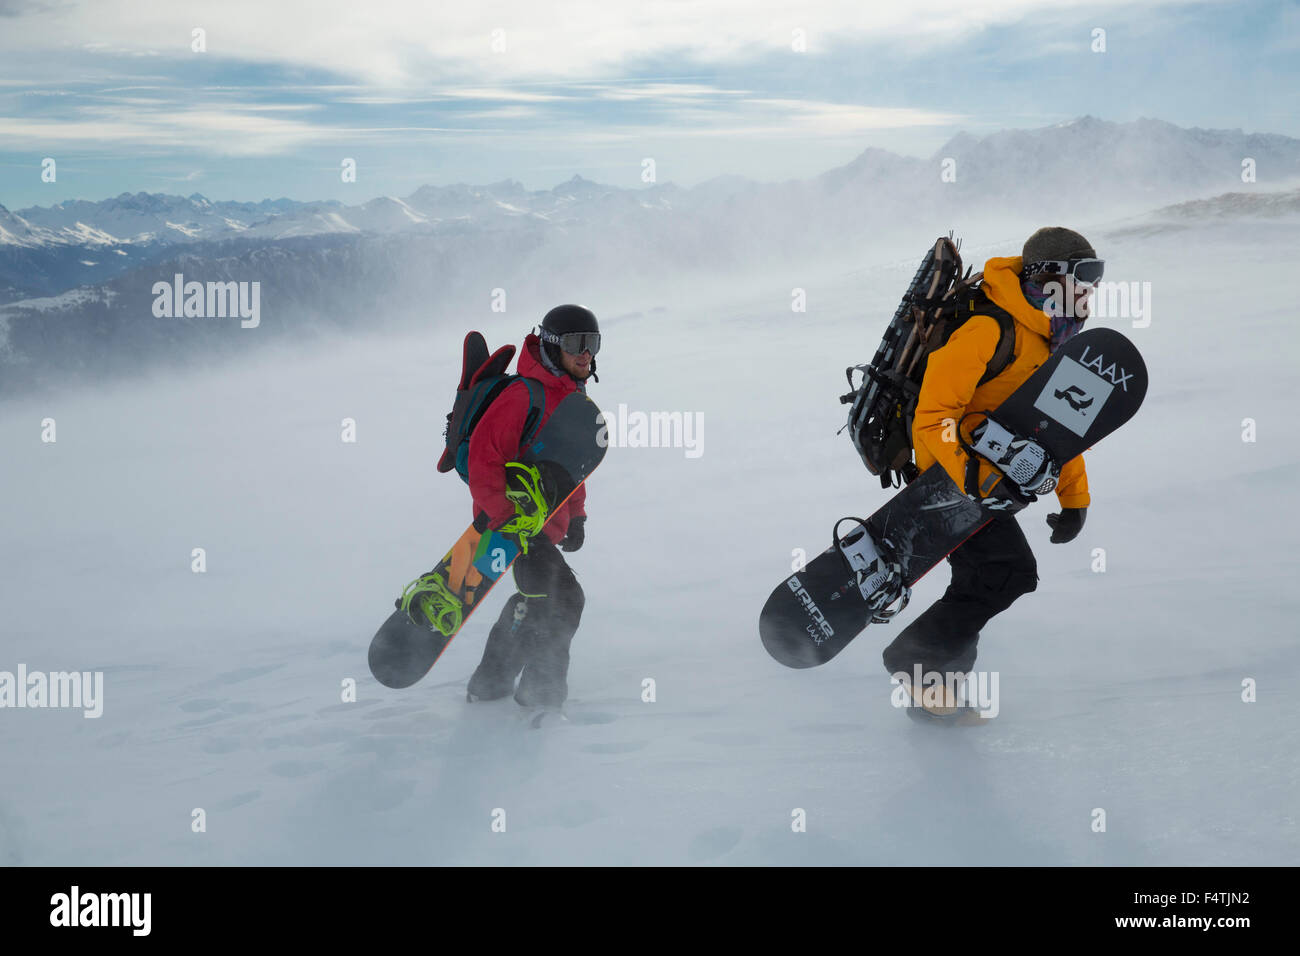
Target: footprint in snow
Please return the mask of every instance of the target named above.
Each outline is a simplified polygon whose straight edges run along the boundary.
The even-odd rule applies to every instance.
[[[560,805],[547,812],[540,814],[537,818],[537,823],[547,826],[558,826],[571,829],[585,825],[606,815],[604,811],[595,803],[591,801],[581,800],[574,803]]]
[[[179,709],[186,712],[200,712],[213,709],[221,706],[223,701],[219,699],[203,698],[191,700],[181,704]]]
[[[206,753],[218,755],[234,752],[242,746],[241,738],[231,737],[214,737],[205,740],[200,749]]]
[[[702,862],[722,856],[734,849],[740,841],[743,831],[737,827],[719,827],[697,834],[691,841],[687,850],[688,858],[693,862]]]
[[[398,717],[412,714],[425,712],[427,708],[416,705],[402,705],[387,707],[367,713],[361,718],[368,720],[386,717]]]
[[[380,702],[375,699],[360,699],[354,702],[332,704],[319,709],[315,713],[323,715],[348,711],[352,711],[357,709],[371,706]]]
[[[643,749],[648,745],[648,741],[599,743],[585,746],[581,748],[584,752],[598,754],[618,754],[635,752]]]
[[[188,721],[184,721],[175,726],[179,729],[190,729],[208,726],[228,718],[231,714],[221,713],[218,713]]]
[[[288,760],[274,763],[269,768],[271,772],[279,776],[291,778],[304,777],[324,769],[326,764],[318,762]]]
[[[791,730],[800,733],[819,734],[833,733],[838,734],[842,733],[861,734],[863,730],[863,724],[841,723],[827,723],[825,724],[805,724],[793,726]]]
[[[247,667],[219,674],[208,683],[217,685],[238,683],[268,674],[285,666],[283,663],[256,667]]]
[[[253,802],[261,796],[261,790],[255,790],[237,794],[232,796],[212,805],[210,809],[216,812],[221,812],[228,811]]]
[[[720,732],[706,732],[693,735],[691,739],[699,742],[719,744],[726,746],[751,746],[762,742],[763,738],[755,734],[743,732]]]

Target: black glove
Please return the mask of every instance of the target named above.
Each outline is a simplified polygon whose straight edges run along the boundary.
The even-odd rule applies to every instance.
[[[1087,510],[1086,508],[1063,508],[1059,514],[1052,514],[1047,516],[1046,520],[1053,532],[1050,538],[1051,543],[1065,543],[1073,540],[1078,535],[1084,524]]]
[[[577,516],[570,519],[566,535],[559,545],[564,552],[575,552],[581,548],[585,539],[585,524],[586,516]]]

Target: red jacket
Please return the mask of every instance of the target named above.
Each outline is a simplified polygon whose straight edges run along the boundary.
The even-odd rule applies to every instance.
[[[514,506],[505,495],[505,462],[518,460],[524,422],[530,406],[528,388],[522,383],[514,383],[498,396],[487,409],[471,434],[468,459],[469,484],[475,513],[487,513],[489,527],[497,528],[515,514]],[[541,382],[545,405],[539,429],[545,424],[554,409],[562,399],[580,388],[567,373],[553,373],[541,362],[539,337],[529,333],[519,353],[517,374]],[[566,536],[571,517],[585,516],[586,487],[584,483],[573,493],[565,504],[552,513],[542,531],[556,545]]]

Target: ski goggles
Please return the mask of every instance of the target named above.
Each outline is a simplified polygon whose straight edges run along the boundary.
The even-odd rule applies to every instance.
[[[600,346],[600,332],[589,332],[553,333],[543,329],[538,333],[542,341],[559,346],[565,352],[572,355],[580,355],[584,352],[589,352],[593,357],[598,353]]]
[[[1067,260],[1044,260],[1027,264],[1023,270],[1023,275],[1030,276],[1043,274],[1054,275],[1073,275],[1077,282],[1092,286],[1099,282],[1104,273],[1104,260],[1093,258],[1082,258]]]

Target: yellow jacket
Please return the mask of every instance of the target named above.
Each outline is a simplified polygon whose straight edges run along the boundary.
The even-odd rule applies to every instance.
[[[983,289],[991,300],[1014,317],[1015,340],[1012,363],[992,380],[977,386],[995,351],[1000,333],[995,317],[974,315],[953,333],[946,344],[929,356],[913,422],[913,443],[918,467],[922,472],[936,462],[940,462],[958,487],[964,487],[967,455],[955,439],[955,430],[948,426],[969,412],[992,412],[1048,358],[1051,333],[1049,316],[1025,300],[1020,288],[1021,257],[993,258],[985,263]],[[1084,460],[1081,454],[1063,465],[1055,493],[1063,508],[1082,508],[1090,504]],[[974,414],[961,430],[966,440],[983,418]],[[980,465],[980,488],[984,488],[993,469],[986,463]]]

